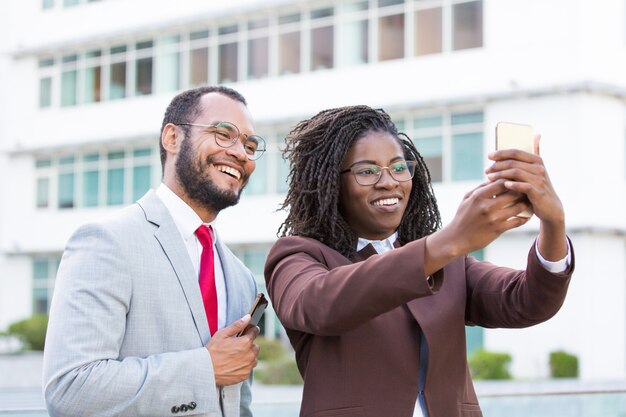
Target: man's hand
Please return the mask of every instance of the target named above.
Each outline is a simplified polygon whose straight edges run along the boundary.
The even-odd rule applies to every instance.
[[[220,386],[232,385],[243,381],[248,378],[253,369],[257,364],[257,356],[259,352],[259,347],[253,343],[255,338],[259,335],[259,329],[256,325],[247,329],[241,337],[233,337],[247,327],[250,321],[250,315],[246,315],[229,326],[217,331],[209,342],[205,346],[210,353],[213,366],[216,384]]]

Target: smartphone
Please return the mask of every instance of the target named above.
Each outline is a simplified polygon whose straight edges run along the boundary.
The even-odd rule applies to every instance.
[[[258,293],[248,313],[251,315],[251,320],[248,326],[243,330],[238,333],[237,336],[240,336],[245,333],[246,330],[253,326],[257,326],[268,304],[267,300],[263,293]]]
[[[517,149],[534,154],[534,133],[533,129],[530,125],[506,122],[500,122],[496,124],[496,150],[511,149]],[[527,209],[516,215],[518,217],[530,218],[533,212],[529,209]]]

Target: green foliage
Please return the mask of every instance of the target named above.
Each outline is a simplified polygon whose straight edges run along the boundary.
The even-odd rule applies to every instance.
[[[282,344],[277,340],[269,340],[264,337],[260,336],[255,339],[255,343],[260,347],[258,358],[259,361],[272,361],[281,358],[287,354],[286,350]]]
[[[31,317],[31,318],[19,321],[14,323],[9,326],[8,333],[17,336],[25,343],[26,347],[35,350],[43,351],[48,321],[48,316],[44,314],[39,314]]]
[[[562,351],[555,351],[550,353],[549,359],[549,363],[551,375],[552,378],[577,378],[579,373],[578,359],[575,355]]]
[[[496,380],[511,379],[512,377],[508,369],[508,367],[512,359],[510,355],[506,353],[489,352],[482,349],[477,349],[468,359],[469,366],[472,377],[477,380]]]
[[[290,356],[284,356],[284,357],[262,364],[255,369],[255,380],[265,384],[297,385],[304,383],[297,368],[296,362],[294,358]]]

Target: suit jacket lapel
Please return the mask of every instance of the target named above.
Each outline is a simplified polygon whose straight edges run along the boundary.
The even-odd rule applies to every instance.
[[[162,202],[151,189],[138,203],[146,213],[146,220],[158,226],[154,234],[171,264],[175,274],[182,288],[193,317],[198,334],[204,345],[210,338],[210,333],[198,284],[198,279],[188,254],[187,250],[173,219]]]
[[[241,312],[246,310],[253,300],[246,300],[242,298],[242,294],[246,294],[247,291],[242,290],[241,279],[248,279],[241,276],[246,272],[241,270],[233,255],[227,247],[221,241],[217,232],[215,234],[216,247],[223,270],[225,283],[227,302],[226,324],[229,324],[241,318]]]

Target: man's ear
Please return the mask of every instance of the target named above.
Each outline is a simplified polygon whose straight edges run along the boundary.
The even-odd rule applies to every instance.
[[[172,154],[177,154],[180,146],[180,143],[184,136],[179,128],[175,125],[169,122],[164,128],[161,136],[161,140],[163,147],[167,153]]]

